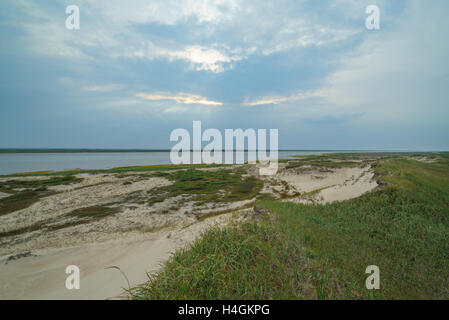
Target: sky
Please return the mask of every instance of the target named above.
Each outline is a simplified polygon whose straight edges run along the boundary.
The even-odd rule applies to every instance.
[[[282,0],[270,1],[238,0],[136,0],[56,1],[2,0],[0,4],[0,148],[170,148],[175,144],[169,140],[172,129],[183,128],[192,132],[192,121],[201,120],[203,129],[279,129],[279,149],[372,150],[449,150],[449,40],[449,0]],[[367,5],[377,5],[380,10],[380,30],[368,30],[365,26]],[[74,4],[80,9],[80,30],[66,29],[66,8]]]

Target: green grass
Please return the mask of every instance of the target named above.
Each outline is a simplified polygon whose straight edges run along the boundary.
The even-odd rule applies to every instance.
[[[138,299],[449,299],[449,183],[449,158],[444,154],[436,163],[425,163],[393,157],[383,158],[376,168],[378,179],[384,181],[387,185],[356,199],[325,205],[305,205],[272,201],[260,201],[258,205],[269,210],[271,214],[255,220],[223,229],[212,229],[190,247],[176,253],[159,274],[154,276],[144,285],[135,290],[132,297]],[[380,290],[371,291],[365,288],[365,268],[370,265],[377,265],[380,269]]]
[[[85,173],[90,174],[124,174],[128,172],[150,172],[167,171],[183,169],[205,168],[226,167],[231,165],[219,164],[189,164],[173,165],[167,164],[169,165],[157,165],[135,166],[119,167],[108,169],[77,169],[62,171],[51,171],[31,172],[19,173],[4,175],[0,175],[0,178],[5,177],[16,177],[39,176],[52,176],[56,175],[61,176],[72,176],[72,175]]]
[[[38,201],[43,197],[53,194],[55,192],[49,192],[44,190],[42,191],[27,190],[21,192],[15,193],[10,196],[0,199],[0,216],[5,215],[11,213],[15,211],[24,209],[30,206]]]
[[[244,171],[222,169],[211,171],[204,171],[193,169],[181,170],[172,173],[162,172],[156,173],[155,175],[164,177],[175,182],[173,184],[153,190],[154,195],[149,200],[149,204],[164,201],[164,199],[181,195],[192,195],[194,199],[200,203],[235,201],[251,199],[257,196],[263,185],[262,181],[253,177],[243,177]]]
[[[84,179],[80,178],[77,178],[73,176],[59,176],[41,180],[9,180],[0,182],[0,192],[3,192],[11,194],[10,196],[0,199],[0,216],[11,213],[15,211],[27,208],[38,201],[43,197],[51,195],[56,193],[47,190],[47,186],[63,185],[80,182]],[[18,191],[15,189],[26,189],[22,191]]]
[[[352,161],[346,161],[336,162],[328,160],[316,160],[302,159],[300,160],[296,160],[290,161],[288,165],[287,164],[287,169],[299,167],[304,167],[302,166],[308,165],[316,167],[335,168],[351,168],[356,167],[360,165],[360,163]]]
[[[68,214],[68,216],[74,216],[72,217],[82,218],[97,219],[101,218],[117,213],[120,209],[116,207],[98,206],[92,206],[90,207],[86,207],[78,209],[75,210]]]
[[[20,188],[42,188],[50,186],[62,185],[66,185],[68,184],[81,182],[84,179],[80,178],[77,178],[73,176],[58,176],[56,177],[51,177],[47,179],[39,180],[9,180],[0,182],[0,190],[8,190]]]

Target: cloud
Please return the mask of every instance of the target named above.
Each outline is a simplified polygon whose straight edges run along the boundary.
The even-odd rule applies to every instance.
[[[286,98],[266,98],[268,99],[263,99],[254,101],[252,102],[247,101],[243,104],[246,106],[256,106],[263,105],[278,104],[281,102],[289,100]]]
[[[215,127],[277,127],[283,129],[281,141],[291,141],[291,146],[299,147],[298,136],[303,136],[309,147],[332,146],[366,146],[398,145],[417,146],[417,138],[423,145],[448,146],[447,120],[449,116],[447,104],[449,42],[445,33],[449,28],[447,16],[448,0],[435,0],[432,4],[422,1],[346,0],[290,0],[268,1],[138,0],[125,2],[117,0],[77,1],[81,15],[81,30],[71,31],[65,28],[65,2],[18,0],[2,2],[0,25],[3,41],[0,45],[4,72],[0,75],[6,94],[0,120],[4,119],[4,145],[10,144],[9,138],[19,137],[23,141],[46,140],[44,135],[21,134],[39,126],[23,115],[32,108],[50,120],[42,126],[48,128],[58,123],[74,122],[79,128],[89,112],[97,112],[91,120],[107,136],[118,133],[109,126],[113,122],[125,131],[130,130],[122,145],[133,144],[136,136],[146,136],[135,127],[140,121],[146,133],[158,134],[161,130],[200,119]],[[365,8],[369,4],[378,4],[381,10],[381,31],[369,31],[364,28]],[[67,105],[65,112],[53,112],[61,105]],[[48,138],[64,136],[64,129],[58,135],[50,134]],[[341,130],[335,130],[334,124],[341,125]],[[82,145],[88,138],[76,142]],[[73,137],[65,135],[68,142]]]
[[[40,54],[81,61],[102,61],[106,59],[144,59],[148,60],[165,59],[169,61],[186,61],[191,69],[201,72],[219,73],[232,69],[235,62],[248,59],[252,55],[269,55],[294,49],[310,47],[321,47],[346,41],[358,33],[358,28],[341,27],[309,14],[311,8],[302,8],[306,1],[285,1],[281,4],[263,4],[242,0],[225,1],[189,0],[178,1],[155,0],[151,2],[140,0],[125,3],[117,0],[88,2],[80,0],[81,29],[74,32],[65,29],[64,24],[59,21],[65,16],[47,3],[36,5],[26,0],[18,0],[17,5],[26,17],[18,22],[14,19],[9,22],[25,30],[26,43],[36,52]],[[174,38],[166,37],[144,31],[169,25],[170,30],[180,29],[185,36]],[[353,5],[350,1],[345,7]]]
[[[445,13],[441,8],[448,5],[443,1],[439,1],[439,5],[428,6],[420,1],[411,0],[408,7],[400,16],[396,17],[397,26],[383,29],[369,33],[362,44],[351,56],[343,58],[341,62],[342,68],[330,74],[323,85],[327,88],[326,103],[333,106],[337,110],[345,109],[360,112],[366,112],[374,119],[381,119],[387,121],[398,120],[404,122],[432,117],[436,114],[447,111],[446,89],[449,85],[447,58],[449,54],[449,45],[445,39],[449,24]]]
[[[118,84],[109,84],[107,85],[91,85],[84,88],[86,91],[95,92],[108,92],[118,90],[122,88],[123,88],[123,86]]]
[[[168,59],[169,61],[182,60],[188,62],[191,68],[197,71],[208,71],[214,73],[220,73],[232,68],[232,63],[247,58],[238,54],[226,53],[227,49],[223,48],[218,49],[215,44],[210,47],[194,45],[195,46],[188,46],[179,50],[174,50],[156,47],[152,42],[148,42],[145,47],[129,47],[125,48],[123,55],[128,58],[133,58],[150,60],[161,59]],[[123,54],[119,53],[114,56],[119,57]]]
[[[163,112],[168,113],[177,113],[184,112],[188,110],[186,107],[178,106],[173,106],[169,107],[163,110]]]
[[[174,59],[180,59],[188,61],[194,66],[195,70],[199,71],[204,70],[213,72],[217,73],[225,71],[224,65],[229,65],[233,61],[237,61],[243,59],[238,56],[229,56],[215,49],[209,49],[204,47],[198,46],[191,46],[181,51],[177,51],[167,52],[168,56]]]
[[[135,0],[125,4],[120,0],[109,0],[107,1],[97,1],[92,5],[109,18],[124,25],[139,23],[150,23],[154,22],[165,25],[174,25],[184,22],[189,19],[193,18],[197,24],[211,23],[216,24],[225,21],[230,21],[239,10],[241,1],[237,0],[155,0],[151,1],[143,0]]]
[[[212,101],[198,95],[189,94],[181,93],[173,96],[169,95],[158,94],[154,94],[138,93],[136,96],[143,99],[153,101],[168,100],[172,100],[178,103],[183,104],[195,104],[213,106],[222,106],[223,104],[222,102]]]
[[[281,97],[261,98],[254,101],[250,101],[246,100],[244,103],[245,106],[250,106],[271,105],[269,104],[278,105],[276,104],[291,102],[326,96],[327,92],[326,90],[317,90],[313,91],[303,92],[300,91],[292,95],[285,97]]]
[[[315,47],[319,47],[333,44],[344,41],[360,33],[360,30],[344,29],[339,29],[327,28],[321,25],[309,26],[311,25],[299,25],[289,26],[279,31],[274,38],[270,46],[263,50],[263,55],[270,55],[274,53],[287,51],[287,50],[296,48]]]

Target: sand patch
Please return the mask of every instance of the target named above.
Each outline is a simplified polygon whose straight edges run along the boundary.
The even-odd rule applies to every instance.
[[[374,173],[369,165],[361,167],[344,168],[317,167],[309,165],[293,168],[283,168],[276,176],[264,178],[265,184],[262,193],[270,194],[277,199],[284,199],[288,201],[303,203],[327,203],[335,201],[342,201],[357,197],[377,187],[377,183],[374,178]]]
[[[11,195],[12,194],[0,192],[0,199],[5,198]]]
[[[11,181],[36,181],[49,179],[50,176],[46,176],[42,175],[44,176],[20,176],[4,177],[0,178],[0,182]]]
[[[342,183],[326,188],[322,189],[316,194],[314,198],[315,202],[322,203],[330,203],[330,202],[347,200],[358,197],[376,188],[378,185],[374,178],[374,173],[366,170],[357,172],[355,176],[353,175]]]
[[[407,159],[414,160],[419,162],[428,163],[433,163],[439,160],[437,159],[439,158],[434,157],[436,158],[423,157],[425,156],[421,157],[413,156],[415,157],[406,157]]]
[[[236,214],[225,214],[192,224],[188,226],[174,230],[148,234],[142,233],[99,244],[93,244],[57,249],[47,249],[34,252],[34,256],[27,256],[17,260],[7,261],[7,257],[3,257],[0,261],[0,299],[103,299],[116,298],[124,293],[124,289],[142,284],[148,279],[147,273],[153,273],[161,269],[161,264],[165,261],[177,250],[191,243],[206,230],[213,226],[224,226],[236,218]],[[65,285],[65,268],[72,264],[77,265],[81,272],[81,290],[66,290]],[[118,267],[121,271],[114,268],[107,267]],[[126,279],[120,271],[125,273]]]
[[[107,205],[112,207],[121,205],[127,195],[143,190],[147,191],[157,187],[168,185],[172,183],[164,178],[154,177],[127,185],[120,183],[113,183],[97,184],[97,179],[89,180],[94,184],[80,189],[71,184],[70,189],[45,198],[25,209],[8,214],[0,216],[0,232],[4,233],[27,228],[34,229],[38,225],[55,227],[55,225],[73,222],[73,217],[68,216],[73,210],[90,206]],[[130,212],[125,209],[124,215],[116,215],[90,223],[48,232],[44,227],[32,232],[26,232],[13,236],[0,238],[0,255],[26,250],[33,250],[55,245],[60,246],[87,241],[105,240],[105,232],[114,237],[111,233],[118,231],[125,231],[129,229],[135,229],[136,219],[129,219],[129,216],[147,213],[143,210]],[[90,233],[96,231],[96,235]]]

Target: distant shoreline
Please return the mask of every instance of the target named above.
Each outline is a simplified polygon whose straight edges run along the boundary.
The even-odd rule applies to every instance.
[[[35,148],[37,149],[29,148],[0,148],[0,154],[29,153],[139,153],[162,152],[170,152],[172,149],[88,149],[78,148],[74,149],[66,148]],[[421,153],[448,152],[443,150],[426,150],[422,151],[412,150],[360,150],[356,149],[352,150],[323,149],[281,149],[277,152],[323,152],[342,153],[346,152],[369,153]],[[235,151],[242,151],[246,152],[249,150],[232,150]],[[223,149],[222,152],[227,151]],[[195,150],[189,150],[192,152]]]

